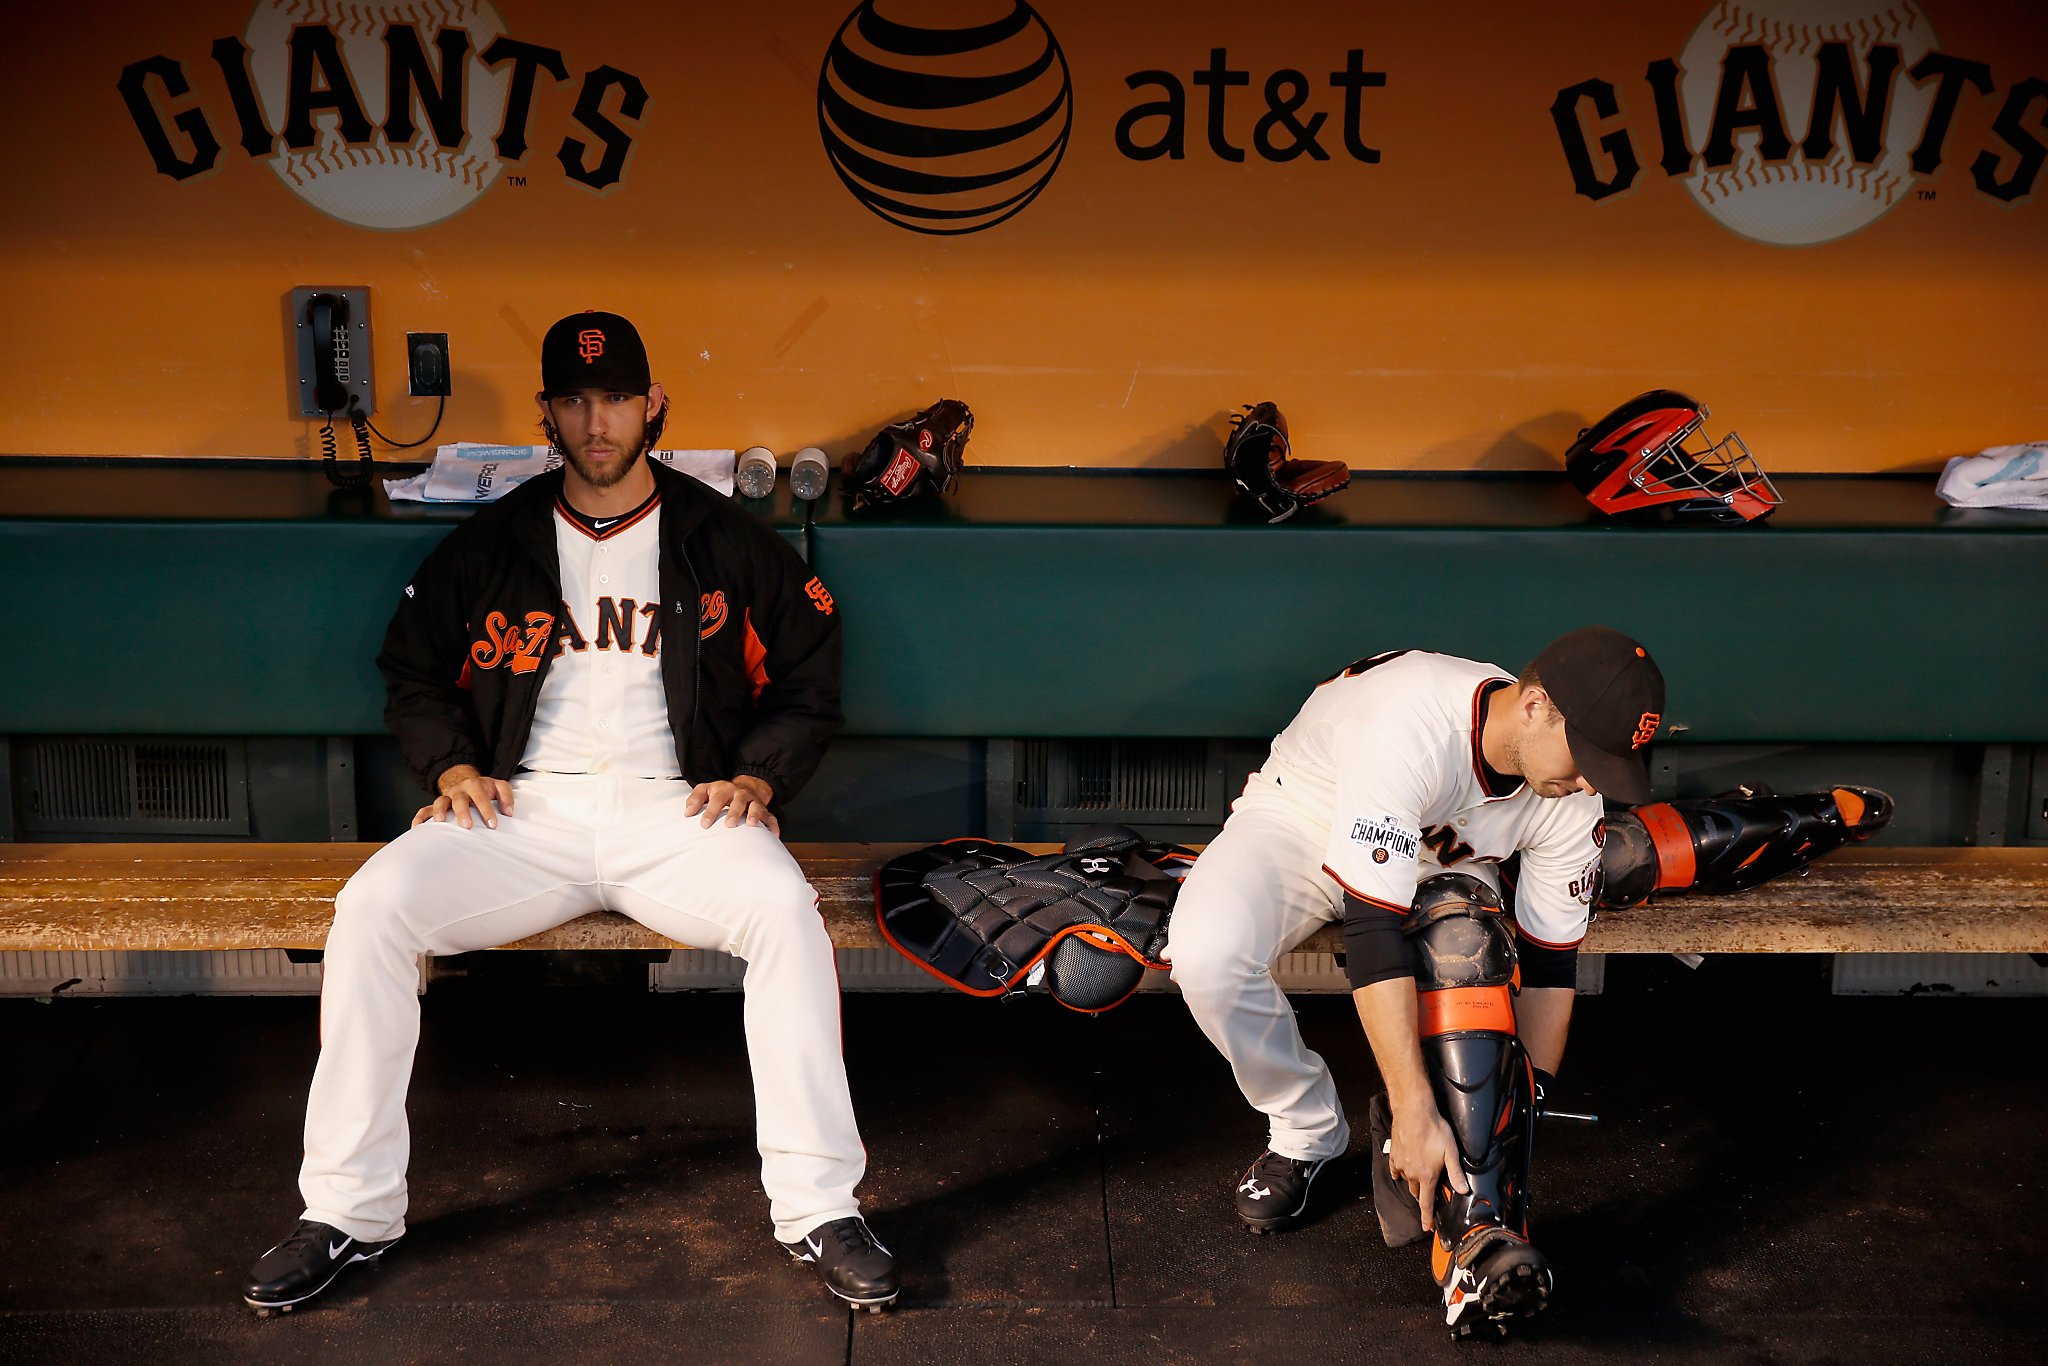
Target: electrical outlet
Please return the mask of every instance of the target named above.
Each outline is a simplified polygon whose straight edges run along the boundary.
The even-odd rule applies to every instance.
[[[448,396],[452,393],[448,354],[448,339],[446,333],[407,333],[409,392],[412,396]]]

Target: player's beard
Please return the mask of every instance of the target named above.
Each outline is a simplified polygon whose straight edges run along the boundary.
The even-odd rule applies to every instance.
[[[566,462],[572,467],[583,482],[595,489],[607,489],[623,481],[634,470],[646,448],[644,441],[637,448],[607,469],[599,468],[590,463],[587,456],[558,443]]]
[[[665,416],[663,411],[646,423],[632,451],[608,470],[598,468],[588,458],[589,441],[580,449],[573,449],[563,440],[558,429],[551,421],[543,419],[543,429],[552,447],[587,485],[600,490],[612,487],[626,479],[659,438]]]

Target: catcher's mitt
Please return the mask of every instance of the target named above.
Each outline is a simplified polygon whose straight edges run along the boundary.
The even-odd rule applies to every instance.
[[[1349,485],[1349,469],[1339,461],[1292,460],[1286,420],[1274,403],[1261,401],[1232,418],[1233,429],[1225,448],[1225,466],[1239,490],[1256,501],[1270,523],[1282,521],[1294,514],[1302,505],[1318,501]]]
[[[843,463],[843,484],[855,510],[876,504],[892,502],[931,491],[951,493],[964,463],[964,449],[975,420],[967,406],[959,400],[943,399],[907,421],[884,427],[861,451],[849,454]]]

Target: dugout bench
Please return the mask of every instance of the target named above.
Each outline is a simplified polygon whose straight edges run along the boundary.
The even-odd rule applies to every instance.
[[[755,508],[807,555],[845,612],[847,733],[785,823],[840,945],[874,946],[867,875],[895,848],[955,834],[1048,840],[1087,820],[1125,819],[1151,832],[1199,841],[1312,682],[1360,655],[1404,644],[1520,663],[1565,628],[1603,620],[1651,643],[1671,683],[1670,735],[1653,766],[1660,796],[1693,795],[1760,778],[1787,789],[1849,779],[1893,790],[1901,816],[1879,842],[1742,897],[1674,902],[1602,918],[1586,943],[1591,952],[2048,953],[2048,716],[2037,685],[2048,659],[2048,516],[1945,509],[1926,478],[1781,477],[1788,503],[1765,525],[1737,530],[1634,530],[1596,524],[1568,485],[1547,477],[1368,477],[1279,527],[1242,516],[1220,474],[971,471],[956,498],[849,517],[839,501]],[[335,887],[411,807],[382,733],[374,655],[391,602],[425,552],[468,510],[386,504],[379,495],[332,491],[306,462],[33,461],[0,462],[0,591],[14,621],[0,724],[10,771],[0,789],[0,950],[317,948]],[[225,833],[189,818],[153,837],[148,820],[52,821],[46,757],[108,747],[140,773],[139,752],[205,739],[242,745],[241,825]],[[653,950],[674,946],[612,916],[590,916],[517,947]],[[1167,809],[1145,769],[1162,754],[1199,778],[1203,800]],[[1050,761],[1071,792],[1023,799]],[[130,792],[136,806],[176,806],[175,792]]]

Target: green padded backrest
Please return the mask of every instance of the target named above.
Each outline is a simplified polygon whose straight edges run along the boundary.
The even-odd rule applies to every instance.
[[[398,595],[426,554],[471,510],[411,505],[367,507],[361,494],[333,493],[315,467],[251,462],[231,468],[128,462],[125,468],[46,462],[0,467],[0,608],[12,624],[3,650],[7,683],[0,691],[0,733],[287,734],[373,734],[382,732],[383,686],[372,663]],[[805,545],[801,512],[791,513],[785,491],[768,519],[802,551]]]
[[[1586,623],[1608,623],[1645,641],[1668,675],[1668,722],[1697,741],[2048,741],[2041,681],[2048,669],[2048,514],[1953,511],[1934,500],[1931,479],[1781,479],[1788,503],[1766,524],[1737,529],[1628,529],[1592,523],[1586,504],[1558,480],[1367,479],[1279,526],[1234,518],[1222,477],[1031,475],[968,471],[954,501],[851,515],[834,500],[812,526],[812,563],[845,609],[848,728],[853,734],[1267,736],[1284,726],[1314,684],[1355,658],[1394,647],[1430,648],[1520,668],[1557,634]]]

